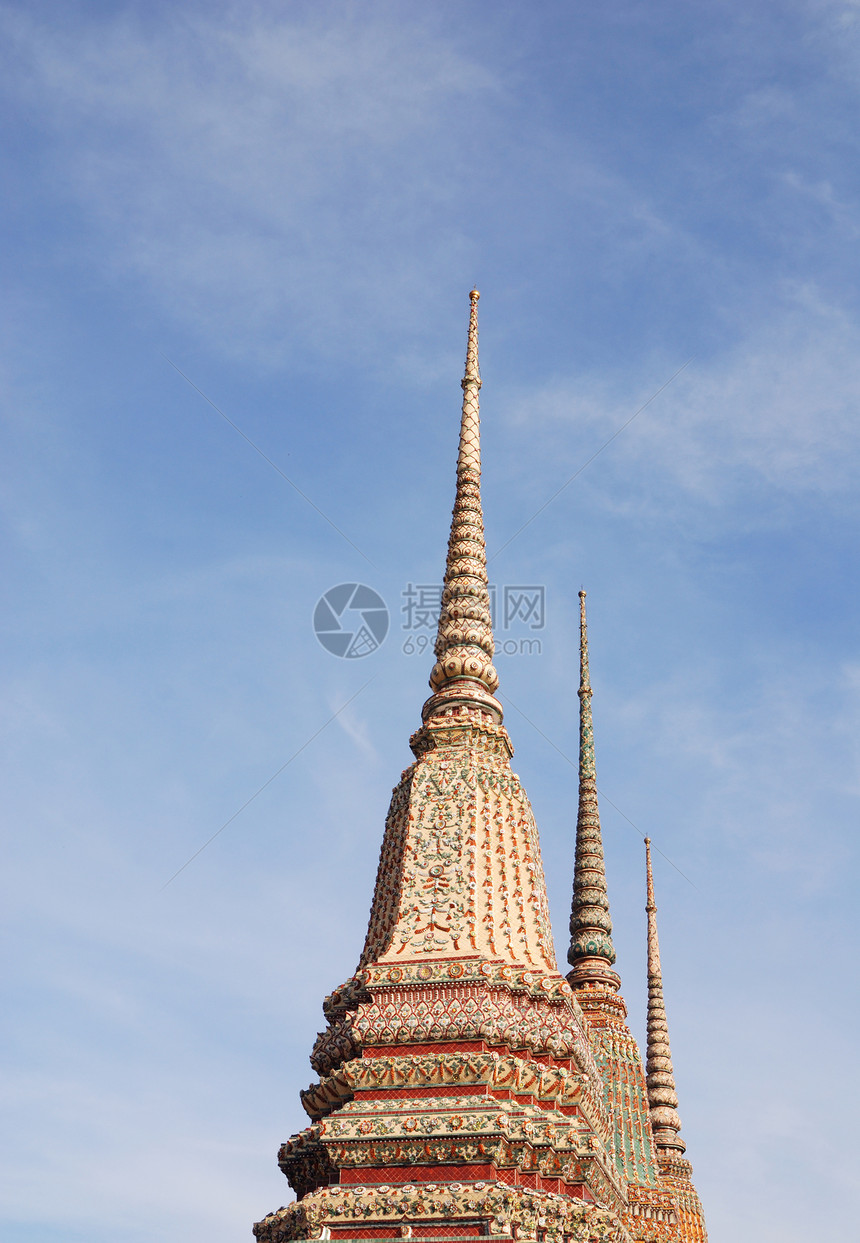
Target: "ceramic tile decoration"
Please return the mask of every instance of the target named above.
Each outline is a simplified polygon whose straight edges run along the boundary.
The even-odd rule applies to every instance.
[[[391,796],[365,945],[355,974],[323,1002],[326,1029],[317,1038],[310,1060],[318,1079],[301,1096],[311,1124],[281,1146],[279,1163],[298,1199],[253,1226],[258,1243],[305,1239],[531,1240],[546,1243],[707,1243],[704,1216],[684,1153],[663,996],[649,843],[647,848],[648,1022],[647,1066],[628,1027],[615,960],[598,809],[584,592],[580,592],[580,767],[569,972],[561,975],[554,954],[538,834],[528,798],[510,763],[513,752],[498,699],[481,501],[477,290],[472,290],[455,499],[429,697],[410,743],[415,758]]]

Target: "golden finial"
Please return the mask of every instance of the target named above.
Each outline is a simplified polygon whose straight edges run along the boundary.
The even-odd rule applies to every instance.
[[[654,893],[653,877],[651,855],[651,839],[645,836],[644,841],[646,852],[646,911],[649,915],[653,913],[655,916],[657,910]],[[657,962],[659,970],[659,947],[657,947]]]

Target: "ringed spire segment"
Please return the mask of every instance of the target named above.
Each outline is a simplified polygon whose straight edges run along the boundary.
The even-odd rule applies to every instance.
[[[658,1151],[664,1153],[668,1150],[681,1155],[687,1146],[678,1133],[682,1124],[677,1112],[678,1100],[674,1078],[667,1020],[663,996],[662,975],[656,917],[657,909],[654,894],[650,839],[645,837],[646,861],[647,964],[648,978],[647,1038],[646,1059],[648,1101],[653,1132]]]
[[[481,474],[478,335],[477,305],[480,295],[476,288],[470,292],[470,313],[464,377],[461,382],[463,394],[455,497],[435,649],[436,661],[429,680],[433,694],[423,707],[424,720],[458,704],[488,709],[498,723],[504,712],[494,694],[500,681],[492,662],[494,649],[486,564],[486,551],[480,487]]]
[[[573,895],[570,923],[571,941],[567,959],[572,968],[567,978],[573,988],[602,984],[616,990],[620,979],[612,969],[616,955],[611,935],[612,931],[597,796],[595,755],[591,705],[592,693],[589,670],[585,591],[579,591],[580,608],[580,716],[579,791]]]
[[[464,393],[457,470],[458,476],[465,470],[481,475],[479,390],[482,384],[479,369],[477,304],[481,294],[474,288],[470,293],[470,319],[468,332],[465,371],[461,384]]]

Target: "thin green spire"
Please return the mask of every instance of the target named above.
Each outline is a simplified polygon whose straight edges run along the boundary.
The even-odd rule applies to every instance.
[[[567,977],[572,987],[599,982],[618,988],[618,977],[611,968],[617,958],[611,937],[612,927],[606,881],[597,795],[595,754],[591,705],[592,692],[589,672],[587,626],[585,604],[586,592],[582,589],[579,593],[580,605],[580,724],[579,793],[573,897],[570,924],[571,942],[567,957],[572,969]]]

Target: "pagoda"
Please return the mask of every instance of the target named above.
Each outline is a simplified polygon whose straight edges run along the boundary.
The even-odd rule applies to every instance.
[[[649,990],[647,1072],[627,1022],[615,961],[597,802],[584,592],[581,596],[580,776],[568,975],[560,973],[554,951],[537,828],[526,793],[511,766],[513,751],[498,700],[481,499],[477,290],[472,290],[455,496],[435,654],[421,725],[409,741],[415,760],[403,773],[389,807],[365,944],[354,976],[324,1000],[325,1027],[310,1054],[317,1081],[300,1095],[311,1124],[281,1146],[278,1162],[297,1198],[253,1226],[258,1243],[284,1243],[288,1240],[490,1239],[543,1243],[706,1243],[704,1220],[684,1153],[664,1008],[649,853],[647,894]]]

